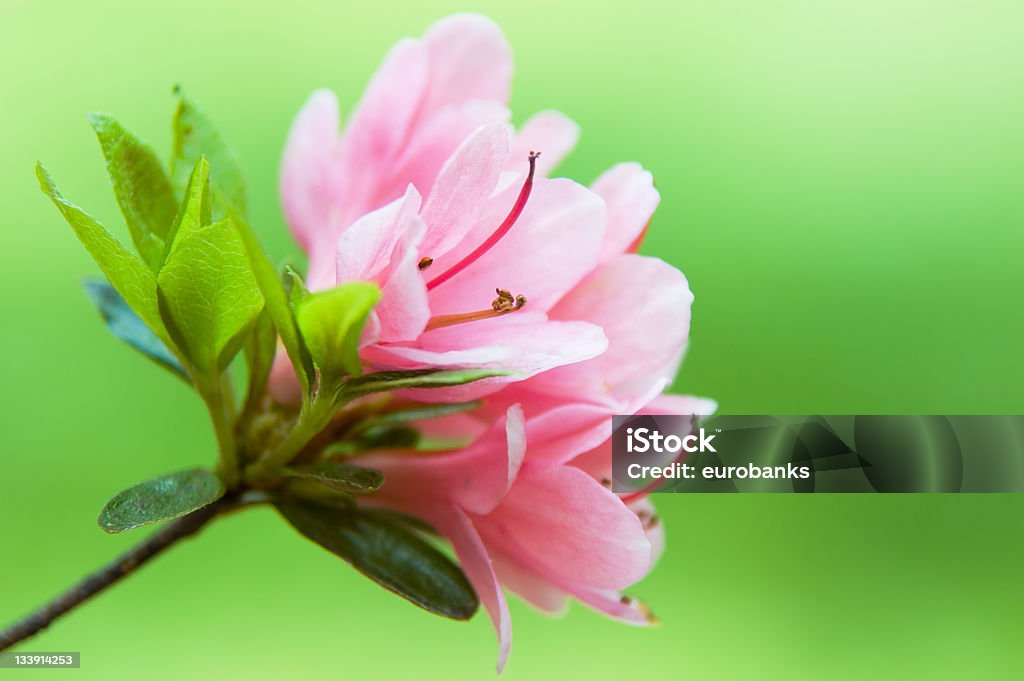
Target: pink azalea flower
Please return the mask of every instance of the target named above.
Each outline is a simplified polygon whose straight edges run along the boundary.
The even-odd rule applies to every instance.
[[[390,451],[357,457],[356,462],[385,472],[384,488],[362,502],[386,506],[423,518],[447,537],[499,633],[501,669],[512,641],[505,587],[544,611],[559,612],[570,596],[614,618],[640,625],[651,620],[643,606],[620,592],[646,575],[662,549],[662,531],[644,494],[619,496],[603,485],[610,472],[610,415],[640,413],[711,414],[713,401],[660,395],[676,374],[688,337],[692,295],[683,274],[663,261],[634,254],[659,201],[650,173],[632,162],[613,167],[588,188],[546,174],[575,144],[579,131],[569,119],[552,111],[537,115],[516,132],[508,125],[507,98],[512,68],[508,46],[496,25],[479,16],[457,16],[437,23],[419,40],[401,41],[388,55],[342,134],[334,95],[317,91],[295,121],[285,153],[280,187],[289,224],[310,258],[308,285],[317,290],[352,280],[370,280],[380,285],[382,297],[363,336],[362,357],[372,368],[483,367],[513,371],[514,375],[442,390],[409,392],[417,400],[488,399],[480,411],[421,424],[424,430],[472,441],[467,448],[442,454]],[[295,392],[294,377],[288,364],[280,361],[271,384],[279,400]]]

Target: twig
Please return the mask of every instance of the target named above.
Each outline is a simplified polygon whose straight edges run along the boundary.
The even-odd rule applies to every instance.
[[[221,499],[184,517],[174,520],[109,564],[85,578],[37,610],[0,632],[0,651],[5,650],[45,629],[57,619],[120,580],[131,574],[144,564],[181,540],[193,535],[217,516],[233,509],[246,502],[233,495]]]

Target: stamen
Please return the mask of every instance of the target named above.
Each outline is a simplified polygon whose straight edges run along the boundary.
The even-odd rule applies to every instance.
[[[522,213],[532,190],[536,161],[541,153],[531,151],[528,158],[529,164],[529,172],[522,188],[512,208],[501,224],[483,243],[454,265],[427,283],[427,289],[431,290],[444,283],[469,266],[489,250],[508,233]]]
[[[433,258],[424,256],[426,257],[422,257],[418,263],[418,269],[422,271],[430,267],[433,263]]]
[[[516,311],[524,307],[527,301],[526,296],[520,295],[513,296],[509,291],[502,289],[495,289],[498,296],[492,303],[491,309],[459,314],[441,315],[431,318],[426,326],[426,330],[430,330],[443,327],[501,316],[508,313]]]

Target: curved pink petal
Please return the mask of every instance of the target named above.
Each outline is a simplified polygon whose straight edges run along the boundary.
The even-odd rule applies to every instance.
[[[566,593],[546,579],[525,567],[514,559],[507,557],[492,547],[488,547],[493,567],[501,584],[542,612],[552,615],[560,615],[565,613],[568,606]]]
[[[638,414],[667,415],[694,415],[704,417],[709,417],[717,411],[718,405],[716,401],[709,398],[685,395],[662,394],[657,396],[637,412]]]
[[[430,316],[427,292],[418,268],[418,245],[425,228],[418,214],[421,199],[414,187],[409,186],[404,197],[362,217],[343,233],[338,240],[336,262],[336,284],[358,280],[376,282],[381,290],[381,299],[373,312],[370,327],[376,331],[370,338],[384,342],[402,341],[416,338],[424,329]],[[322,288],[321,282],[311,280],[310,288]]]
[[[375,495],[375,502],[398,506],[416,514],[421,506],[429,507],[438,500],[447,500],[472,513],[485,514],[493,510],[509,490],[518,474],[524,458],[526,443],[522,409],[517,405],[509,409],[505,418],[494,424],[491,429],[466,448],[445,454],[430,454],[419,452],[379,453],[353,458],[356,463],[380,470],[385,474],[385,484]]]
[[[351,117],[341,141],[339,164],[343,184],[343,193],[337,209],[339,213],[339,229],[343,229],[358,217],[396,198],[385,190],[402,192],[406,185],[396,186],[389,181],[394,164],[406,144],[428,82],[428,51],[421,41],[405,39],[394,46],[373,78]]]
[[[526,296],[528,309],[546,311],[596,266],[605,226],[605,207],[600,198],[585,188],[569,180],[540,178],[536,180],[525,208],[511,230],[492,248],[458,274],[431,291],[431,307],[434,314],[460,313],[488,306],[496,287]],[[514,203],[520,187],[512,186],[492,199],[475,227],[458,246],[442,257],[437,258],[429,271],[434,278],[484,242],[502,221]]]
[[[477,14],[458,14],[440,20],[431,26],[424,35],[423,42],[428,52],[429,74],[429,85],[421,105],[421,112],[430,113],[444,105],[474,100],[493,100],[503,103],[508,101],[513,69],[511,49],[500,28],[492,20]]]
[[[336,168],[339,127],[339,114],[336,96],[328,90],[318,90],[309,97],[291,127],[284,150],[280,179],[280,194],[287,221],[298,243],[307,251],[320,247],[323,237],[331,232],[332,211],[337,202],[338,180]]]
[[[579,468],[528,461],[523,466],[515,483],[499,505],[487,516],[478,520],[477,525],[486,542],[511,556],[524,556],[558,576],[561,583],[596,589],[621,589],[641,579],[650,567],[651,545],[637,516],[614,494]]]
[[[451,507],[447,512],[435,513],[433,518],[426,518],[450,540],[463,570],[489,615],[498,635],[499,645],[499,655],[497,669],[499,673],[503,670],[510,652],[512,639],[511,620],[506,597],[495,573],[486,548],[473,523],[468,516],[456,507]]]
[[[542,176],[548,176],[551,172],[576,146],[580,133],[579,125],[558,111],[542,111],[529,118],[518,131],[514,139],[506,166],[507,171],[524,172],[523,162],[532,150],[542,153],[537,161],[537,173]]]
[[[649,399],[673,379],[681,349],[685,344],[688,336],[693,296],[682,273],[661,260],[626,253],[606,262],[560,301],[551,311],[552,318],[585,320],[601,326],[609,340],[609,350],[593,360],[541,376],[530,386],[539,390],[581,394],[598,394],[603,389],[613,393],[619,401],[636,402],[638,398]]]
[[[608,227],[601,253],[601,260],[605,261],[627,251],[641,236],[646,228],[660,200],[660,196],[654,185],[653,176],[638,163],[620,163],[603,174],[592,184],[592,190],[605,200],[608,211]]]
[[[409,369],[426,367],[449,368],[480,368],[507,371],[512,374],[472,382],[458,387],[417,391],[416,398],[425,401],[447,401],[473,399],[489,394],[512,382],[520,381],[552,368],[586,360],[600,354],[608,345],[601,328],[584,322],[551,322],[541,314],[521,311],[494,318],[431,330],[423,334],[414,345],[377,345],[366,348],[362,357],[380,369]]]
[[[509,141],[506,125],[494,123],[479,128],[463,142],[442,168],[424,205],[422,215],[428,230],[421,246],[421,252],[436,259],[448,251],[469,232],[484,209],[497,182],[502,164],[508,153]]]

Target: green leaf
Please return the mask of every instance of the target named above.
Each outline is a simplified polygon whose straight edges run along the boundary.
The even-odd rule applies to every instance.
[[[379,489],[385,480],[382,473],[374,469],[366,468],[343,463],[324,461],[289,469],[288,473],[295,477],[313,479],[330,488],[351,494],[364,494],[371,493]]]
[[[417,370],[376,372],[347,380],[341,390],[340,398],[346,400],[377,392],[414,388],[436,388],[457,386],[487,378],[510,375],[507,371],[483,369],[458,369],[454,370],[423,369]]]
[[[169,332],[192,364],[207,375],[221,372],[240,348],[251,325],[262,310],[264,302],[251,269],[244,245],[230,221],[226,219],[207,227],[203,227],[186,235],[179,235],[172,251],[158,276],[158,294],[161,312]]]
[[[162,257],[165,238],[175,218],[177,205],[169,179],[152,149],[143,143],[107,114],[94,113],[88,118],[100,142],[116,197],[136,248],[150,266],[156,268]]]
[[[128,306],[118,292],[104,280],[88,280],[83,283],[87,294],[98,309],[106,322],[109,329],[115,336],[151,359],[188,381],[187,373],[177,358],[170,350],[142,321]]]
[[[421,440],[421,435],[418,430],[404,426],[386,425],[372,427],[363,431],[358,440],[359,447],[366,450],[397,448],[415,448]]]
[[[437,549],[387,515],[355,509],[349,510],[294,503],[277,505],[278,510],[292,526],[302,534],[348,562],[375,582],[430,612],[457,620],[469,619],[479,607],[479,600],[461,569]]]
[[[117,533],[155,522],[180,517],[208,505],[223,496],[225,492],[224,484],[216,474],[207,469],[197,468],[177,472],[155,478],[118,493],[105,506],[98,519],[99,526],[109,533]]]
[[[274,266],[267,255],[263,247],[244,218],[236,210],[229,210],[232,220],[245,247],[250,266],[265,300],[267,308],[294,368],[301,387],[304,401],[309,398],[311,386],[315,384],[315,372],[312,361],[298,328],[292,308],[289,303],[289,298]]]
[[[205,156],[201,156],[193,168],[186,186],[183,199],[167,236],[161,264],[161,269],[177,244],[185,239],[190,234],[212,223],[212,200],[210,190],[210,165]]]
[[[359,339],[367,318],[381,295],[377,286],[368,282],[352,281],[328,290],[311,294],[301,299],[295,307],[296,320],[314,363],[319,368],[323,385],[332,385],[346,375],[358,375],[361,371],[361,363],[358,352]]]
[[[285,266],[282,277],[284,284],[285,290],[288,296],[289,302],[294,308],[305,298],[311,295],[302,278],[294,269],[289,266]]]
[[[37,164],[36,170],[42,191],[50,198],[72,228],[80,241],[96,262],[108,280],[120,294],[128,305],[164,343],[170,343],[170,338],[162,322],[157,302],[155,276],[146,264],[133,253],[122,246],[103,226],[74,204],[66,200],[59,192],[50,176],[41,164]]]
[[[244,347],[244,351],[248,373],[248,387],[245,408],[245,414],[253,414],[257,410],[259,402],[265,391],[276,353],[276,332],[269,311],[264,307],[247,337]]]
[[[248,209],[244,176],[238,157],[206,116],[192,101],[181,95],[173,122],[174,141],[170,165],[172,180],[177,191],[184,192],[190,172],[201,156],[207,156],[212,166],[212,183],[227,202],[235,207],[244,215]],[[221,206],[217,218],[226,215],[227,206]]]

